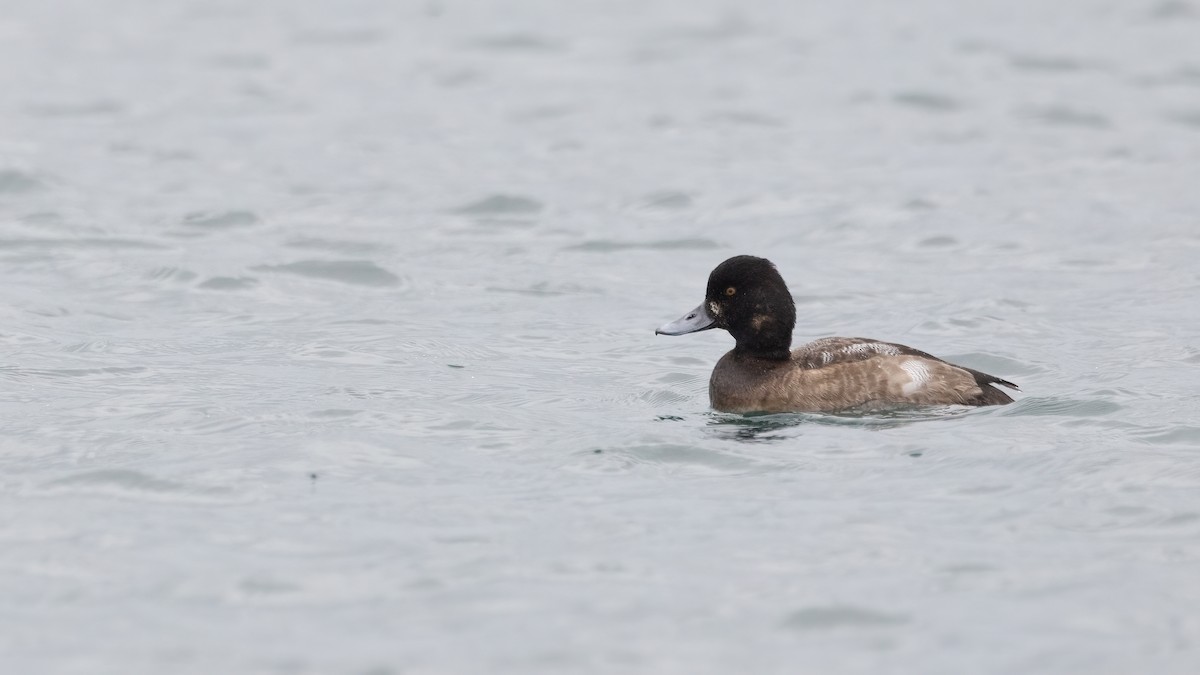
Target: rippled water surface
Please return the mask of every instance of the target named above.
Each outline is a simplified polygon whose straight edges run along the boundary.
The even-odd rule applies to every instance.
[[[0,14],[0,425],[0,669],[7,673],[882,673],[1196,673],[1200,667],[1200,11],[1196,2],[682,2],[97,1],[8,0]],[[799,339],[850,334],[899,341],[1018,382],[1024,391],[1011,407],[863,416],[728,416],[708,410],[706,377],[731,340],[723,331],[666,339],[652,329],[696,305],[714,264],[739,252],[772,257],[796,295]]]

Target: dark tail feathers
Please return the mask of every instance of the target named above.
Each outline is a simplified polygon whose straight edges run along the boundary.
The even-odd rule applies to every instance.
[[[981,390],[981,394],[972,401],[972,405],[1001,405],[1013,402],[1012,398],[1006,393],[991,385],[999,385],[1019,391],[1019,387],[1012,382],[968,368],[963,368],[971,373]]]

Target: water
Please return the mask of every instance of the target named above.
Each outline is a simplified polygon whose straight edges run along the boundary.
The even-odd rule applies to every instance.
[[[0,377],[0,663],[8,673],[264,673],[1195,672],[1200,665],[1200,389],[1200,191],[1200,6],[1186,2],[779,3],[629,2],[61,2],[8,1],[0,23]],[[697,304],[713,265],[739,252],[769,256],[778,264],[798,300],[798,340],[839,333],[899,341],[1018,382],[1025,393],[1008,408],[854,417],[803,415],[740,418],[707,410],[706,377],[731,340],[722,332],[656,339],[652,329]]]

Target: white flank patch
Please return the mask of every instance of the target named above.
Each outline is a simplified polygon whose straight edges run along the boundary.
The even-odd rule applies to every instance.
[[[911,395],[921,390],[930,379],[930,374],[929,370],[924,363],[916,360],[909,360],[902,363],[901,366],[906,372],[910,378],[910,382],[903,385],[902,390],[905,395]]]

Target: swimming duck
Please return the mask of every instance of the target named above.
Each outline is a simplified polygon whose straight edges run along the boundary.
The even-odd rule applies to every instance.
[[[724,261],[710,273],[705,301],[682,318],[658,328],[655,334],[680,335],[716,328],[726,329],[736,340],[736,346],[719,360],[710,377],[709,392],[712,407],[723,412],[814,412],[950,404],[977,406],[1008,404],[1014,399],[993,385],[1017,389],[1016,385],[1000,378],[951,363],[907,346],[864,338],[827,337],[790,350],[796,307],[784,280],[770,260],[743,254]]]

